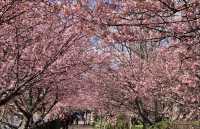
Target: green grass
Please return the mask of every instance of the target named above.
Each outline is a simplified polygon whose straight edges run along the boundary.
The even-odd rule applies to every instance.
[[[170,122],[168,121],[163,121],[159,122],[149,127],[148,129],[166,129],[170,126]]]
[[[143,125],[141,123],[140,125],[136,125],[131,128],[133,129],[143,129]]]
[[[191,122],[193,124],[191,125],[200,126],[200,121],[195,121]]]
[[[200,121],[183,122],[179,121],[180,122],[172,121],[164,120],[162,121],[150,126],[147,126],[146,129],[187,129],[191,127],[200,127]],[[104,120],[100,121],[101,120],[96,121],[95,124],[94,129],[129,129],[129,125],[128,124],[123,117],[124,116],[119,116],[115,125],[113,125]],[[141,123],[137,125],[132,125],[131,129],[143,129],[143,124]]]

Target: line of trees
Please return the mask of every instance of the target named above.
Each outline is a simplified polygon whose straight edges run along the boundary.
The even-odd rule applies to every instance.
[[[199,74],[200,66],[199,40],[200,34],[199,28],[200,24],[199,9],[200,5],[199,1],[195,0],[186,1],[186,0],[133,0],[129,1],[96,1],[95,7],[84,12],[85,16],[82,17],[82,21],[90,25],[86,31],[95,34],[101,41],[100,47],[104,54],[104,55],[109,54],[104,58],[108,63],[100,64],[90,72],[90,78],[96,86],[102,88],[100,93],[106,110],[113,111],[113,106],[116,111],[130,111],[134,114],[137,114],[144,124],[153,124],[165,118],[168,118],[174,120],[198,120],[200,115],[200,98],[199,94],[200,88],[200,72]],[[86,15],[91,15],[87,17]]]
[[[35,114],[40,113],[40,118],[43,122],[50,112],[56,111],[54,108],[58,101],[64,105],[85,108],[93,108],[100,111],[125,112],[131,112],[136,115],[145,124],[153,124],[165,118],[176,119],[195,120],[199,119],[200,113],[200,45],[199,41],[200,33],[200,4],[198,0],[129,0],[125,1],[113,0],[93,0],[89,1],[85,0],[37,0],[33,1],[29,0],[1,0],[0,5],[0,96],[1,117],[0,121],[4,127],[27,129],[31,128],[38,123],[34,120]],[[13,125],[10,120],[14,116],[22,120]]]

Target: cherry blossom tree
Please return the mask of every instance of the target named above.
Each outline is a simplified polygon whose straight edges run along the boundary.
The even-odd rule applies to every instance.
[[[27,106],[25,102],[27,98],[31,99],[28,93],[43,96],[43,92],[37,92],[38,88],[49,92],[41,102],[37,103],[37,97],[33,99],[35,104],[42,108],[41,103],[48,101],[47,107],[57,99],[52,97],[55,93],[62,105],[82,108],[90,108],[97,109],[102,112],[131,112],[137,114],[144,123],[152,124],[160,120],[165,117],[169,117],[175,119],[199,119],[198,116],[200,104],[199,87],[200,76],[199,73],[200,68],[199,63],[199,8],[200,4],[198,0],[128,0],[124,1],[112,0],[98,0],[64,1],[60,0],[40,1],[19,1],[21,0],[0,1],[0,43],[0,72],[2,75],[0,78],[0,106],[4,106],[9,103],[14,103],[18,111],[22,108],[18,105],[21,101],[23,107]],[[178,115],[170,114],[174,107],[178,107]]]
[[[111,100],[115,100],[115,105],[128,105],[129,108],[134,109],[129,103],[130,100],[133,101],[138,97],[149,101],[144,102],[152,109],[152,106],[155,106],[154,100],[159,98],[161,102],[169,106],[172,104],[177,104],[182,106],[182,116],[177,117],[177,119],[187,119],[186,116],[194,117],[193,119],[198,119],[197,116],[191,114],[199,113],[199,96],[197,92],[199,92],[199,74],[198,69],[199,65],[199,53],[197,49],[199,49],[199,2],[195,0],[190,1],[160,0],[154,1],[148,0],[141,1],[133,0],[131,1],[93,1],[93,7],[83,0],[82,4],[86,9],[82,11],[80,17],[85,24],[84,32],[97,36],[101,39],[101,46],[108,49],[114,46],[116,49],[123,48],[118,52],[122,54],[115,55],[121,64],[120,68],[116,71],[102,70],[100,74],[101,75],[95,74],[101,82],[101,87],[104,94],[111,105]],[[167,108],[162,111],[165,115]],[[193,113],[190,112],[191,108]]]
[[[25,120],[26,119],[24,127],[25,129],[30,128],[35,124],[33,121],[34,114],[42,109],[42,119],[49,113],[52,108],[58,101],[75,93],[77,88],[75,84],[71,84],[76,81],[79,75],[80,75],[89,69],[90,61],[94,56],[90,55],[85,51],[88,49],[87,36],[81,32],[77,25],[78,23],[75,17],[73,19],[73,13],[63,15],[64,8],[58,3],[52,3],[48,1],[11,1],[1,1],[1,18],[0,27],[1,25],[0,36],[1,41],[0,50],[0,57],[1,61],[0,66],[1,75],[0,80],[1,84],[0,97],[0,105],[3,107],[15,103],[12,113],[20,112]],[[4,124],[11,126],[11,124],[4,121],[0,122]]]

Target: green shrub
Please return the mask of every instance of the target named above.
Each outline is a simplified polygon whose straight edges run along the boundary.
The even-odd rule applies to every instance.
[[[127,120],[126,122],[126,119],[125,115],[121,114],[117,117],[116,126],[115,124],[115,129],[129,129],[129,125]]]
[[[177,122],[173,121],[163,120],[163,121],[153,124],[155,125],[147,126],[146,129],[188,129],[192,127],[199,127],[200,125],[200,121],[184,122]],[[117,124],[113,125],[110,123],[102,119],[97,119],[94,123],[94,129],[129,129],[129,124],[124,115],[123,116],[122,114],[117,117],[117,119],[116,123]],[[143,129],[143,125],[144,124],[140,123],[137,125],[132,125],[131,129]]]
[[[135,125],[131,128],[134,129],[143,129],[143,125],[141,124],[137,125]]]
[[[104,127],[106,129],[114,129],[114,128],[111,123],[106,123]]]
[[[101,119],[97,119],[94,123],[94,129],[114,129],[114,128],[111,123],[104,121],[106,120]]]
[[[168,129],[169,125],[170,127],[170,122],[168,121],[162,121],[160,122],[159,122],[149,127],[148,129]]]
[[[97,120],[94,122],[94,129],[102,129],[103,128],[103,124],[104,124],[103,120],[99,119],[95,119]]]
[[[126,120],[125,115],[122,114],[118,116],[117,119],[116,123],[117,124],[113,125],[111,123],[104,121],[106,120],[101,119],[97,119],[94,123],[94,129],[129,129],[129,125],[127,121]]]

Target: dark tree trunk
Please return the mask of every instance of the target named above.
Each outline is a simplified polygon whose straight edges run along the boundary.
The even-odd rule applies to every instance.
[[[140,116],[142,120],[144,126],[145,128],[146,124],[152,125],[153,123],[148,117],[148,112],[144,109],[143,104],[141,98],[137,97],[136,97],[135,101],[136,105],[137,108]]]

